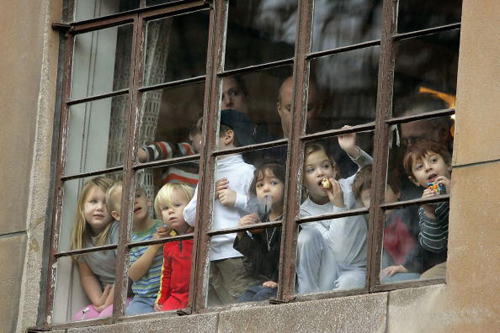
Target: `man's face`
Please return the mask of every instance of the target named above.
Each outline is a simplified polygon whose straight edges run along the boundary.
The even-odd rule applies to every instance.
[[[292,78],[289,78],[283,82],[281,89],[281,102],[282,103],[278,102],[277,106],[281,121],[284,136],[288,138],[290,133],[292,121],[292,117],[291,112],[293,97],[293,82]],[[313,127],[315,121],[321,110],[321,105],[317,101],[316,90],[313,84],[309,88],[308,99],[307,120],[307,124],[309,127]]]
[[[223,84],[221,102],[221,110],[231,109],[239,111],[243,113],[248,114],[248,106],[246,97],[235,79],[230,77],[228,77],[223,80]]]
[[[433,127],[432,120],[422,120],[414,122],[406,123],[401,124],[401,135],[406,145],[409,145],[421,139],[427,139],[436,142],[440,142],[440,134],[438,128]]]

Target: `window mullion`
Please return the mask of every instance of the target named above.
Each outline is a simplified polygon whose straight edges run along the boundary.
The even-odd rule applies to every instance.
[[[216,147],[218,124],[219,94],[220,78],[216,75],[223,69],[225,36],[228,6],[227,1],[216,1],[213,8],[210,12],[210,22],[207,55],[206,78],[205,86],[202,136],[206,139],[200,154],[200,165],[196,220],[198,225],[195,229],[194,248],[190,286],[188,311],[198,312],[206,307],[206,298],[209,275],[209,264],[208,257],[210,245],[210,237],[208,233],[211,225],[213,202],[213,189],[215,164],[216,156],[212,154]]]
[[[124,315],[124,304],[127,296],[128,270],[127,264],[130,248],[126,245],[130,239],[133,210],[129,209],[134,203],[136,181],[135,172],[133,166],[136,159],[139,133],[140,129],[140,119],[141,95],[137,88],[140,86],[142,79],[143,48],[141,46],[143,42],[145,33],[144,22],[141,16],[137,15],[134,20],[132,43],[135,47],[131,53],[130,70],[131,75],[129,79],[130,95],[128,125],[126,130],[125,145],[125,149],[123,163],[123,186],[121,204],[121,216],[117,254],[115,289],[121,292],[114,292],[114,299],[113,318],[115,322],[118,316]]]
[[[309,75],[310,66],[305,57],[310,50],[313,15],[313,0],[299,0],[297,15],[297,38],[296,42],[293,68],[294,86],[294,97],[292,105],[292,123],[287,155],[287,177],[288,181],[285,200],[287,204],[284,213],[284,221],[282,233],[280,260],[280,285],[277,296],[278,301],[287,302],[294,298],[295,290],[295,278],[296,246],[298,226],[294,221],[299,212],[299,201],[301,190],[301,184],[300,180],[302,173],[301,167],[303,160],[303,143],[299,137],[304,134],[306,125],[306,118],[303,110],[307,110],[307,93],[303,88]]]
[[[371,291],[375,285],[380,284],[379,271],[381,260],[383,229],[385,218],[384,210],[380,207],[384,203],[385,193],[386,173],[388,161],[389,133],[390,125],[385,121],[391,117],[392,111],[392,101],[394,81],[395,55],[395,47],[392,36],[396,29],[396,18],[397,0],[387,0],[383,2],[382,17],[381,53],[379,61],[378,84],[374,141],[374,164],[372,178],[371,199],[367,245],[368,247],[366,284],[367,288]]]

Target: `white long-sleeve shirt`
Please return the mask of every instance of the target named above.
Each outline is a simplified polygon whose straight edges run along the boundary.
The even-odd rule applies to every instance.
[[[244,162],[242,156],[238,154],[225,157],[222,159],[217,159],[216,163],[215,180],[217,181],[223,178],[227,178],[229,182],[228,189],[233,190],[237,193],[235,207],[229,207],[222,205],[217,199],[214,204],[211,230],[214,230],[237,227],[240,218],[252,211],[252,206],[249,194],[250,186],[253,179],[255,167]],[[236,257],[242,257],[242,254],[234,249],[233,245],[236,233],[213,236],[211,240],[210,260],[212,261]],[[186,222],[191,226],[195,226],[198,186],[197,186],[193,197],[184,210],[183,215]]]
[[[362,267],[366,266],[366,247],[367,225],[363,216],[354,216],[301,224],[303,228],[317,228],[321,233],[326,243],[334,254],[338,263],[353,266]],[[352,189],[352,185],[355,175],[353,175],[348,178],[338,180],[343,192],[345,207],[336,207],[331,202],[321,205],[315,203],[308,197],[302,204],[300,208],[300,216],[304,217],[321,215],[331,213],[338,213],[356,208],[356,201]],[[367,153],[361,150],[361,154],[358,158],[352,160],[360,167],[371,164],[373,160]]]

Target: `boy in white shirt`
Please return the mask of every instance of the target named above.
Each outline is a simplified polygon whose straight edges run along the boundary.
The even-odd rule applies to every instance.
[[[213,210],[212,229],[220,229],[237,227],[239,219],[250,212],[250,186],[253,179],[254,166],[246,163],[241,154],[233,154],[218,157],[216,163],[216,199]],[[208,305],[220,305],[236,303],[239,296],[250,286],[257,282],[248,275],[243,262],[243,255],[234,249],[233,245],[236,233],[222,235],[218,235],[211,238],[210,258],[211,259],[208,301]],[[230,149],[238,146],[247,145],[253,142],[253,124],[245,114],[234,110],[222,110],[221,115],[219,137],[219,150]],[[198,188],[197,186],[194,196],[184,210],[183,214],[186,222],[194,227],[195,223]]]

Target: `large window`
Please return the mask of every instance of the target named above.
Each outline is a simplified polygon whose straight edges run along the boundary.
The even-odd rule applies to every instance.
[[[131,1],[111,0],[91,1],[67,1],[65,41],[60,140],[52,218],[53,226],[43,320],[48,325],[101,323],[103,318],[166,311],[188,314],[211,311],[249,301],[278,303],[376,292],[444,282],[446,263],[450,167],[453,148],[453,124],[460,27],[461,1],[372,0],[354,1],[298,0]],[[167,299],[177,292],[174,302]]]

